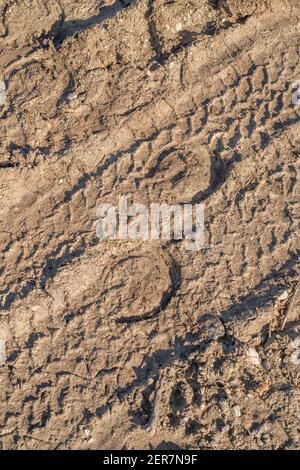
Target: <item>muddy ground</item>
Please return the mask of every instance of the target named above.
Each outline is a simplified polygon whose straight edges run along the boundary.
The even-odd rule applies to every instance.
[[[107,0],[0,0],[0,8],[0,268],[0,449],[299,449],[300,406],[299,167],[299,110],[297,84],[299,78],[300,0],[178,0]],[[96,235],[96,208],[105,201],[116,205],[120,194],[129,194],[133,202],[203,203],[205,208],[205,245],[200,251],[187,251],[185,240],[100,240]]]

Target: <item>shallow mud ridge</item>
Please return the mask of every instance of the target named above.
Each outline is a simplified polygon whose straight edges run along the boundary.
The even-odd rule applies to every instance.
[[[299,60],[300,0],[178,0],[101,1],[97,0],[0,0],[0,374],[0,449],[299,449],[299,421],[300,415],[299,158],[300,65]],[[136,203],[205,204],[205,243],[200,251],[187,251],[186,240],[99,240],[96,234],[97,208],[101,203],[118,204],[119,196],[126,194]]]

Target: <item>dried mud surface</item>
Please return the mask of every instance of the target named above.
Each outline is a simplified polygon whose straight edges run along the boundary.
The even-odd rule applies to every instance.
[[[300,4],[298,0],[241,1],[85,0],[0,0],[0,79],[5,81],[7,96],[0,108],[0,337],[2,352],[0,368],[0,449],[259,449],[299,449],[300,307],[299,268],[299,105],[292,104],[293,82],[300,78],[299,48],[300,30]],[[135,202],[204,202],[206,214],[205,247],[196,253],[185,250],[185,241],[99,241],[95,233],[96,209],[100,202],[117,203],[119,195],[128,193]]]

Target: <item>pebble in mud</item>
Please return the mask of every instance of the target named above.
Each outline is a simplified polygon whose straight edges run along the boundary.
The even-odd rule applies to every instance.
[[[291,360],[292,364],[296,365],[300,365],[300,337],[298,337],[291,343],[292,349]]]
[[[200,343],[204,343],[220,339],[220,338],[224,337],[225,333],[225,328],[221,320],[215,315],[209,314],[205,315],[198,321],[197,325],[193,330],[187,337],[188,343],[194,344]]]
[[[6,362],[6,349],[5,342],[2,340],[0,340],[0,366],[5,364]]]
[[[200,331],[202,336],[203,334],[203,339],[208,341],[212,340],[216,340],[223,337],[225,334],[225,328],[222,322],[217,316],[211,315],[206,315],[200,322]]]
[[[6,97],[6,86],[4,81],[0,81],[0,106],[4,104]]]

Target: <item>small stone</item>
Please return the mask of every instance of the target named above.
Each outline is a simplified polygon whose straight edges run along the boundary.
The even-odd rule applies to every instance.
[[[223,324],[220,319],[216,316],[212,315],[205,315],[200,321],[199,326],[204,339],[207,340],[216,340],[223,337],[225,334],[225,329]]]
[[[299,337],[292,341],[291,344],[292,349],[291,360],[292,364],[297,365],[299,365],[300,363],[300,339]]]
[[[263,363],[263,366],[266,371],[269,371],[271,368],[270,362],[267,360],[266,359]]]
[[[6,341],[0,340],[0,366],[5,364],[6,362],[6,349],[5,342]]]
[[[284,291],[278,298],[279,301],[283,302],[287,300],[289,296],[288,292],[286,291]]]
[[[4,104],[6,97],[6,88],[5,83],[4,81],[0,81],[0,106]]]
[[[236,417],[240,417],[241,416],[241,412],[240,407],[241,406],[237,405],[233,407],[233,410]]]
[[[269,384],[266,382],[262,382],[257,388],[256,390],[259,395],[261,396],[269,390]]]
[[[257,352],[254,348],[249,348],[247,352],[247,359],[250,364],[255,365],[260,365],[260,358]]]
[[[230,428],[230,426],[229,425],[225,425],[221,430],[221,433],[225,433],[229,432]]]
[[[194,345],[208,342],[216,340],[225,336],[225,329],[223,324],[219,317],[215,315],[209,314],[204,314],[199,320],[196,325],[193,329],[187,336],[186,340],[188,344],[192,344]]]
[[[218,401],[218,405],[222,412],[227,413],[225,412],[229,412],[230,408],[229,405],[228,400],[222,399]]]

